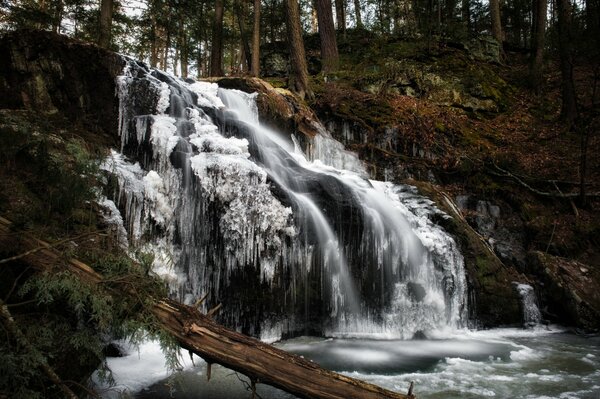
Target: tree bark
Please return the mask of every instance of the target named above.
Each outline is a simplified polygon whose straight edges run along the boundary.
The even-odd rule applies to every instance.
[[[288,43],[290,50],[290,59],[289,88],[297,94],[303,99],[306,97],[312,99],[314,96],[309,84],[306,56],[303,40],[301,23],[300,19],[299,8],[297,0],[286,0],[285,6],[286,12],[286,23]]]
[[[113,14],[113,0],[102,0],[101,5],[100,11],[99,32],[98,45],[102,47],[107,48],[110,46],[111,38],[112,18]]]
[[[377,386],[323,369],[315,363],[219,325],[207,315],[203,315],[195,308],[168,299],[156,300],[152,308],[152,312],[161,326],[177,340],[182,347],[205,359],[209,363],[216,363],[247,375],[252,381],[268,384],[303,398],[352,399],[404,399],[408,396],[381,388]],[[37,268],[46,269],[64,260],[64,256],[51,249],[50,245],[34,238],[25,236],[15,244],[15,235],[11,231],[11,223],[0,217],[0,243],[7,248],[18,248],[22,251],[42,246],[47,248],[32,252],[19,259]],[[89,266],[74,259],[66,261],[66,268],[80,279],[92,284],[100,284],[104,279]],[[132,295],[126,288],[115,293],[121,295]]]
[[[346,31],[346,9],[345,11],[346,5],[345,0],[335,0],[335,1],[337,28],[345,37]]]
[[[573,77],[573,62],[572,39],[571,27],[572,23],[572,7],[569,0],[556,0],[556,6],[558,14],[559,48],[561,76],[562,80],[561,87],[562,100],[561,117],[571,126],[577,117],[577,108],[576,95]]]
[[[171,30],[169,25],[167,25],[166,28],[166,35],[165,46],[163,50],[162,69],[165,71],[169,70],[168,69],[168,65],[170,48],[171,44]],[[169,10],[169,14],[168,14],[170,17],[170,7]]]
[[[361,14],[361,7],[360,0],[354,0],[354,7],[356,23],[356,27],[361,30],[364,26],[363,25]]]
[[[56,6],[55,12],[53,18],[53,22],[52,26],[53,32],[58,33],[60,33],[60,30],[63,16],[64,8],[64,4],[62,0],[58,0]]]
[[[216,0],[215,7],[215,16],[213,25],[212,40],[210,63],[210,76],[223,76],[222,63],[223,32],[223,23],[224,5],[223,0]]]
[[[533,27],[532,48],[530,64],[530,82],[532,87],[536,93],[539,93],[542,84],[543,72],[543,62],[545,34],[547,7],[547,0],[534,0],[533,5]]]
[[[334,71],[337,69],[339,61],[339,57],[336,38],[336,34],[333,21],[332,10],[332,5],[330,0],[315,0],[317,10],[319,35],[320,41],[322,64],[322,71],[325,73],[329,73]]]
[[[500,0],[489,0],[490,14],[492,35],[500,45],[502,47],[504,39],[501,23]]]
[[[252,61],[251,56],[251,52],[246,31],[246,23],[247,9],[245,1],[241,0],[241,2],[238,1],[237,6],[236,4],[238,25],[240,33],[240,38],[242,46],[241,63],[244,65],[243,70],[246,71],[250,71]]]
[[[466,29],[468,34],[470,34],[471,30],[472,32],[471,21],[470,0],[462,0],[461,7],[461,14],[463,22],[465,25]]]
[[[156,68],[158,61],[158,51],[159,51],[157,26],[156,25],[156,19],[153,14],[151,18],[151,31],[150,44],[151,48],[150,55],[150,63],[151,67]]]
[[[253,32],[252,35],[252,53],[251,70],[251,74],[257,78],[260,74],[260,14],[261,0],[254,0]]]

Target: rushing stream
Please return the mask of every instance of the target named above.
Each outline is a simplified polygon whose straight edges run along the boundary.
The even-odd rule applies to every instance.
[[[411,381],[415,381],[415,394],[420,398],[478,398],[483,397],[506,398],[562,398],[597,399],[600,395],[600,337],[587,338],[539,328],[530,330],[502,329],[475,332],[463,331],[457,335],[442,339],[414,340],[332,339],[302,337],[277,343],[279,347],[300,354],[330,369],[400,392],[406,392]],[[127,388],[138,392],[135,397],[141,399],[194,398],[213,399],[250,398],[251,394],[246,389],[245,378],[219,366],[213,365],[211,380],[207,381],[205,363],[196,357],[193,367],[187,355],[183,356],[185,370],[167,378],[163,358],[157,345],[148,343],[138,351],[133,350],[130,356],[111,359],[110,364],[117,378],[116,390]],[[263,399],[294,398],[289,394],[259,383],[257,391]]]
[[[107,177],[106,196],[99,201],[106,209],[107,221],[118,224],[119,243],[154,255],[153,271],[168,281],[172,296],[189,304],[206,295],[205,310],[221,302],[218,322],[268,341],[280,341],[277,345],[327,367],[403,393],[414,379],[419,397],[578,397],[598,397],[600,357],[598,341],[539,329],[474,332],[467,330],[467,289],[462,256],[455,240],[435,222],[449,217],[409,186],[369,180],[360,161],[317,124],[322,134],[301,140],[269,130],[260,124],[255,94],[219,89],[216,84],[181,80],[131,61],[118,81],[121,145],[102,165]],[[216,366],[210,383],[204,380],[205,365],[200,359],[183,361],[184,370],[165,382],[165,362],[155,343],[147,342],[138,349],[130,348],[127,356],[109,360],[119,388],[137,392],[140,398],[178,397],[231,398],[248,396],[243,377]],[[515,285],[522,298],[525,323],[535,326],[541,320],[530,285]],[[258,393],[264,398],[286,398],[290,395],[261,385]],[[306,337],[311,335],[336,337],[331,339]]]

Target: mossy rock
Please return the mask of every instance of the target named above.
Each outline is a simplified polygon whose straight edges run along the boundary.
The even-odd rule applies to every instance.
[[[596,267],[572,260],[555,256],[539,251],[533,251],[528,254],[527,261],[530,273],[538,278],[538,289],[541,295],[543,308],[547,309],[545,316],[558,323],[575,326],[588,331],[600,331],[600,271]]]
[[[469,289],[475,302],[470,304],[471,316],[480,327],[492,327],[502,325],[520,325],[522,321],[520,299],[512,284],[515,281],[528,281],[528,279],[513,268],[503,264],[484,241],[466,221],[454,203],[448,196],[435,186],[429,183],[414,181],[408,181],[408,183],[416,186],[422,194],[433,200],[439,208],[453,217],[444,221],[444,228],[453,235],[459,244],[464,257]]]

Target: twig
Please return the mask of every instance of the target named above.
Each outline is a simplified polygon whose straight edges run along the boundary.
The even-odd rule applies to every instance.
[[[572,199],[569,199],[570,204],[573,210],[576,217],[577,218],[579,218],[579,213],[575,204]],[[554,185],[557,191],[562,195],[564,195],[556,183],[554,183]]]
[[[548,243],[546,248],[545,253],[548,253],[549,248],[551,244],[555,231],[557,222],[555,221],[553,225],[553,229]]]
[[[25,257],[41,250],[48,249],[62,245],[69,242],[73,241],[92,235],[99,235],[103,230],[98,230],[100,231],[88,232],[75,237],[72,237],[58,241],[52,244],[44,243],[40,246],[20,254],[7,258],[0,260],[0,264],[7,263]]]
[[[204,301],[205,301],[209,294],[208,292],[202,296],[199,300],[194,303],[193,307],[197,308],[201,306]]]
[[[222,302],[215,306],[215,307],[208,311],[209,312],[205,315],[208,317],[211,317],[222,307]]]
[[[522,186],[534,193],[541,196],[556,198],[575,198],[579,196],[579,193],[558,194],[547,192],[541,191],[534,188],[517,176],[508,171],[501,168],[493,162],[494,167],[504,174],[495,174],[502,177],[508,177],[513,179]],[[595,193],[590,193],[586,195],[589,197],[600,197],[600,192]]]
[[[12,294],[16,288],[21,277],[29,270],[30,270],[31,266],[27,266],[15,279],[11,288],[6,296],[4,300],[4,302],[8,302],[9,299]]]

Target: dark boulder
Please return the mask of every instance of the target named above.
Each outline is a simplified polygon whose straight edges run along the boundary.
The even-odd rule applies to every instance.
[[[0,40],[0,108],[9,109],[30,109],[46,113],[60,113],[71,120],[82,123],[88,129],[114,135],[117,131],[118,111],[118,103],[116,95],[115,77],[121,74],[125,64],[124,59],[119,55],[91,44],[79,41],[49,32],[39,31],[17,31],[4,34]]]

